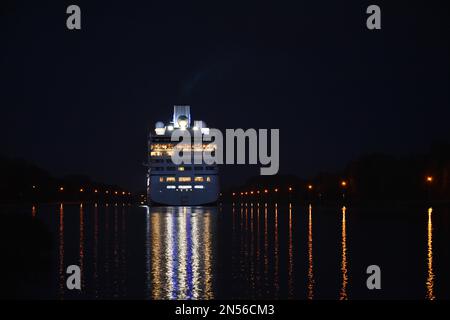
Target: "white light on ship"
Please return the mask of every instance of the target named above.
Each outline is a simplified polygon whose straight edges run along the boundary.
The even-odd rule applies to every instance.
[[[186,116],[182,115],[180,117],[179,115],[177,122],[179,126],[182,130],[186,129],[188,125],[188,118]]]
[[[202,185],[197,185],[193,187],[196,189],[204,189],[204,186]]]
[[[192,186],[190,185],[179,185],[178,188],[181,189],[192,189]]]
[[[169,125],[168,127],[167,125],[167,129],[170,131],[173,131],[174,128],[173,125]]]
[[[174,189],[177,187],[173,185],[169,185],[165,187],[168,189]]]
[[[201,133],[207,135],[209,135],[210,129],[208,128],[201,128]]]
[[[155,133],[158,135],[164,135],[166,128],[165,130],[165,126],[163,122],[158,121],[157,123],[156,121],[155,128]]]
[[[194,126],[193,129],[194,131],[198,131],[199,128],[196,126]]]

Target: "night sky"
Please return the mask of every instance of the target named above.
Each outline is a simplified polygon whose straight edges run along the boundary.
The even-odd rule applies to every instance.
[[[279,128],[281,139],[280,173],[292,173],[305,177],[344,166],[348,161],[368,152],[385,152],[399,155],[424,150],[435,140],[450,139],[450,11],[447,1],[298,1],[292,4],[241,1],[237,4],[215,1],[200,3],[157,1],[34,1],[2,0],[0,6],[0,153],[12,157],[24,158],[59,176],[71,173],[81,173],[103,182],[120,184],[132,190],[144,190],[147,134],[157,120],[167,121],[171,118],[174,104],[191,105],[191,116],[217,128]],[[225,186],[240,184],[246,178],[259,172],[259,165],[248,168],[234,166],[221,169]],[[80,5],[82,12],[82,31],[69,31],[66,27],[66,7],[71,4]],[[382,9],[382,30],[371,31],[366,28],[366,7],[377,3]]]

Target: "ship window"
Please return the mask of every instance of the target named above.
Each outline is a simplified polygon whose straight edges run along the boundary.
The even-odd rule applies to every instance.
[[[204,181],[204,177],[200,176],[196,176],[194,179],[195,182],[203,182]]]
[[[164,177],[159,177],[159,182],[163,182],[164,181]]]
[[[199,171],[204,169],[203,168],[202,166],[195,166],[194,169],[195,170]]]
[[[207,170],[215,170],[215,167],[211,166],[207,166],[206,169]]]
[[[166,177],[166,182],[175,182],[176,181],[175,177]]]
[[[173,148],[173,144],[169,143],[156,143],[151,145],[151,150],[154,151],[159,151],[172,150]]]
[[[183,168],[185,169],[183,170],[187,171],[191,171],[192,169],[192,167],[188,166]]]
[[[167,167],[166,170],[171,171],[175,171],[175,167],[173,166],[169,167]]]
[[[178,166],[178,171],[183,171],[186,169],[182,166],[180,166],[179,168]]]
[[[211,178],[208,176],[207,178],[206,176],[206,181],[209,182],[211,182]]]
[[[154,167],[153,170],[157,171],[161,171],[165,168],[161,167]]]
[[[180,177],[178,178],[179,182],[189,182],[191,181],[191,177]]]

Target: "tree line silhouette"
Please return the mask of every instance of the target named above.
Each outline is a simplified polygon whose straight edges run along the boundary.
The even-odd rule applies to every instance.
[[[70,201],[109,200],[116,201],[129,200],[132,194],[119,186],[100,183],[91,180],[88,176],[75,174],[65,176],[61,178],[55,177],[46,171],[33,164],[21,159],[14,159],[3,156],[0,156],[0,203],[18,203],[37,202]]]
[[[450,202],[450,144],[446,142],[435,142],[427,152],[400,156],[396,156],[380,153],[366,154],[357,159],[350,162],[341,170],[337,172],[322,172],[310,178],[301,178],[295,175],[257,176],[250,179],[241,186],[225,191],[223,196],[234,201],[258,199],[271,201],[281,199],[304,200],[334,203],[339,200],[370,204],[422,202],[426,201],[441,202]]]

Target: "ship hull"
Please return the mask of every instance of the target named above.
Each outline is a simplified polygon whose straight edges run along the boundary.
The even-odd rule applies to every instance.
[[[177,207],[182,207],[186,206],[191,207],[191,206],[208,207],[214,207],[217,205],[218,201],[217,199],[216,201],[208,203],[191,203],[187,204],[175,203],[177,204],[169,203],[161,203],[153,201],[150,201],[150,203],[148,203],[148,206],[155,207],[172,207],[170,206]]]
[[[153,191],[155,192],[150,192],[150,196],[149,198],[151,202],[163,205],[183,206],[204,205],[211,204],[217,202],[219,196],[218,193],[218,188],[214,188],[217,190],[211,190],[207,191],[203,190],[181,191],[171,190],[166,190],[163,192]]]
[[[192,188],[188,189],[180,189],[177,184],[176,189],[167,189],[167,183],[162,183],[158,181],[156,177],[152,177],[150,185],[149,197],[150,203],[155,203],[163,205],[178,206],[184,206],[207,205],[217,202],[219,195],[219,188],[217,176],[211,177],[211,181],[203,184],[203,189],[198,189],[194,187],[197,185],[192,185]]]

